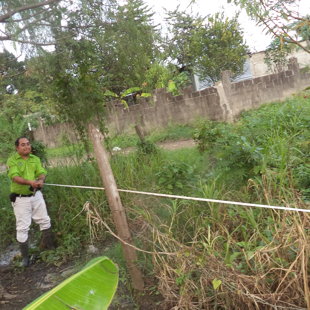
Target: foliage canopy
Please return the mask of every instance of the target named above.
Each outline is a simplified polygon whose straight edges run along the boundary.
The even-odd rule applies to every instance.
[[[198,15],[194,16],[186,12],[179,12],[178,9],[168,13],[168,22],[170,26],[171,38],[168,40],[166,50],[168,55],[175,61],[180,72],[186,71],[191,74],[195,73],[199,75],[202,79],[206,79],[210,82],[215,82],[219,80],[223,70],[230,70],[236,75],[242,72],[247,52],[247,47],[243,41],[243,36],[236,16],[232,19],[225,18],[223,14],[219,13],[209,17],[203,18]]]
[[[246,10],[247,14],[265,28],[266,31],[277,37],[283,42],[285,41],[296,45],[305,51],[310,53],[309,43],[305,46],[300,43],[300,38],[307,39],[305,36],[306,32],[309,40],[309,33],[310,21],[309,16],[304,16],[298,12],[300,0],[293,1],[289,0],[272,1],[270,0],[254,0],[250,1],[244,0],[228,0],[228,2],[233,2]]]

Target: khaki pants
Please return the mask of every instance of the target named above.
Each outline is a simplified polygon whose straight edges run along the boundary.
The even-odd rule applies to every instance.
[[[16,219],[16,238],[18,242],[23,242],[27,241],[28,237],[28,233],[32,220],[40,226],[40,231],[47,229],[51,227],[50,219],[48,215],[45,202],[42,193],[39,191],[37,191],[34,196],[28,197],[17,197],[15,202],[11,204],[13,205],[14,212]]]

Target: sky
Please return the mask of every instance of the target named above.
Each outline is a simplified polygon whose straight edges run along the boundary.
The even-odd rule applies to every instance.
[[[165,16],[165,9],[170,10],[175,10],[179,4],[181,10],[193,11],[193,13],[198,13],[202,16],[211,15],[217,12],[224,12],[225,16],[232,18],[239,9],[232,4],[228,4],[226,0],[195,0],[193,5],[189,6],[192,0],[144,0],[145,3],[155,12],[154,19],[155,24],[162,24]],[[251,52],[257,52],[265,50],[272,40],[272,36],[265,33],[263,28],[259,26],[247,16],[246,12],[242,10],[239,19],[246,43],[248,45]],[[310,0],[300,0],[299,5],[299,10],[303,15],[310,14]],[[18,57],[20,54],[20,50],[15,51],[9,44],[5,46]],[[123,3],[127,0],[119,0],[119,3]],[[21,53],[20,61],[23,56]],[[2,49],[0,44],[0,51]]]
[[[217,12],[224,12],[225,16],[232,18],[239,9],[235,5],[227,3],[227,0],[196,0],[194,4],[189,8],[190,0],[144,0],[155,13],[155,21],[160,23],[164,18],[165,14],[164,8],[168,10],[174,10],[179,4],[181,10],[193,10],[194,13],[199,13],[201,16],[212,15]],[[239,17],[239,22],[244,33],[244,37],[246,42],[249,47],[251,52],[257,52],[265,50],[272,40],[272,36],[270,35],[264,34],[264,29],[256,25],[256,23],[249,18],[243,9]],[[301,0],[299,10],[303,15],[306,13],[310,14],[310,0]]]

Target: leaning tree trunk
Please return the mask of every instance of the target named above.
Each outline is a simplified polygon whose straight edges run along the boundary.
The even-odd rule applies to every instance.
[[[127,243],[122,243],[122,247],[128,270],[132,280],[133,287],[138,290],[143,290],[144,286],[144,283],[141,271],[138,268],[136,264],[137,258],[136,252],[134,248],[128,245],[132,243],[132,240],[128,225],[125,211],[122,205],[121,201],[113,173],[109,161],[108,155],[102,143],[104,138],[100,131],[93,124],[89,124],[89,135],[93,143],[95,155],[109,204],[118,236]]]

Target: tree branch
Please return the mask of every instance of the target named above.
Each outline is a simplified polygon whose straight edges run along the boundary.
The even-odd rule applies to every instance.
[[[0,23],[2,23],[17,13],[18,13],[32,9],[38,8],[43,6],[59,2],[62,0],[48,0],[46,1],[30,5],[23,6],[19,7],[14,10],[8,12],[0,17]]]
[[[14,41],[15,42],[23,44],[29,44],[37,46],[47,46],[56,45],[56,42],[50,42],[42,43],[33,41],[23,40],[14,39]],[[13,39],[11,36],[7,35],[8,36],[0,36],[0,41],[12,41]]]
[[[36,13],[25,18],[15,19],[13,21],[15,23],[23,22],[35,17],[39,15],[44,14],[47,12],[48,13],[53,13],[51,12],[46,11],[48,10],[40,9],[42,10],[38,10]],[[9,20],[5,20],[1,23],[8,23],[13,22]]]
[[[289,41],[284,38],[284,40],[288,43],[293,43],[308,53],[310,53],[310,50],[303,46],[302,45],[301,43],[296,40],[282,27],[278,25],[273,21],[272,21],[276,28],[280,29],[290,40],[291,41]],[[260,20],[272,34],[276,37],[281,37],[281,34],[279,34],[266,22],[262,16],[258,15],[258,16]]]

